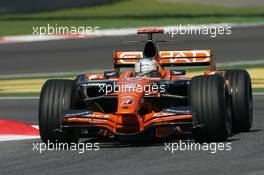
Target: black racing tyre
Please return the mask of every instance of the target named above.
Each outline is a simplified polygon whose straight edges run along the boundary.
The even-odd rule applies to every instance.
[[[56,130],[60,129],[60,118],[62,113],[67,110],[71,109],[72,106],[76,105],[72,104],[74,100],[72,99],[73,95],[73,91],[75,84],[73,80],[63,80],[55,79],[46,81],[42,88],[40,96],[39,105],[39,125],[40,135],[43,142],[59,142],[68,143],[77,142],[79,138],[77,134],[72,130],[67,130],[62,133],[60,132],[56,132]]]
[[[230,96],[227,88],[224,83],[224,81],[222,77],[218,75],[210,75],[208,76],[196,76],[192,78],[189,91],[189,104],[193,107],[194,115],[193,119],[194,121],[194,128],[193,132],[195,140],[199,142],[224,141],[229,137],[231,133],[232,124],[231,117],[231,111]]]
[[[232,99],[232,113],[233,129],[232,127],[233,132],[244,132],[249,131],[252,126],[253,114],[252,90],[251,80],[250,76],[246,70],[227,70],[225,74],[225,79],[228,80],[228,87],[230,91]]]

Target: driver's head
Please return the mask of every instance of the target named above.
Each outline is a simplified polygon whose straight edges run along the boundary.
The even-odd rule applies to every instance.
[[[150,74],[154,72],[158,72],[159,70],[158,64],[156,60],[155,59],[143,58],[139,60],[135,65],[135,75],[138,76],[145,77],[150,76]]]

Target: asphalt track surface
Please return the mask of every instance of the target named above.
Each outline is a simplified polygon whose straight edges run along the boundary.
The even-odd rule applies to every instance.
[[[111,141],[99,141],[100,150],[96,151],[87,151],[81,154],[76,151],[46,151],[42,153],[33,150],[33,143],[41,143],[38,140],[9,141],[0,143],[0,174],[90,174],[104,174],[108,175],[121,174],[149,174],[153,175],[168,174],[195,174],[199,175],[210,174],[233,174],[247,175],[264,174],[264,141],[263,137],[264,133],[264,123],[263,116],[264,96],[254,96],[254,116],[253,127],[250,132],[237,134],[231,137],[226,143],[231,143],[231,151],[219,151],[214,154],[209,151],[175,151],[173,154],[169,151],[165,151],[165,143],[161,142],[148,144],[129,145]],[[20,115],[17,114],[16,119],[36,122],[37,104],[37,100],[21,100],[9,107],[15,110],[19,110],[23,106],[29,111],[22,110]],[[30,118],[23,118],[24,114],[31,114]],[[166,143],[172,143],[177,142],[177,140],[170,140]],[[188,143],[188,137],[181,141]],[[6,102],[0,101],[1,106]],[[10,112],[10,116],[16,112]],[[87,140],[84,142],[91,142],[91,140]],[[20,103],[26,104],[21,106]]]
[[[133,146],[112,141],[99,141],[100,150],[96,151],[90,151],[80,154],[76,151],[47,151],[41,154],[32,150],[34,142],[40,143],[40,140],[29,140],[0,142],[0,174],[109,174],[202,174],[239,174],[243,175],[264,174],[264,143],[263,134],[264,122],[263,117],[264,95],[254,96],[254,116],[253,127],[250,132],[233,135],[226,143],[231,143],[232,151],[219,151],[213,154],[208,151],[175,151],[174,154],[165,150],[164,142],[132,145]],[[35,72],[78,71],[93,68],[108,68],[111,64],[111,57],[106,58],[117,45],[120,49],[126,46],[118,44],[124,37],[89,39],[76,41],[77,40],[1,45],[0,48],[0,74],[34,73]],[[263,36],[264,27],[257,27],[255,28],[243,28],[233,32],[232,39],[225,37],[216,41],[210,38],[206,39],[197,37],[197,40],[191,39],[187,39],[186,43],[182,45],[178,45],[177,48],[193,48],[212,48],[216,51],[215,54],[217,61],[224,62],[257,59],[261,59],[264,52],[263,48],[264,34]],[[0,119],[10,119],[22,121],[32,124],[37,124],[37,116],[38,100],[0,100]],[[178,140],[168,140],[167,142],[177,142]],[[182,141],[187,143],[186,139],[192,139],[187,137]],[[128,40],[135,39],[134,37],[128,37]],[[86,142],[96,141],[98,140],[87,140]],[[135,46],[131,45],[130,48]]]
[[[37,42],[0,45],[0,75],[9,74],[21,74],[30,73],[53,72],[82,71],[92,69],[98,69],[111,68],[112,64],[112,52],[115,50],[133,50],[142,49],[143,45],[141,44],[121,44],[121,41],[128,40],[144,40],[147,36],[124,36],[120,37],[114,37],[92,38],[80,40],[66,40]],[[264,51],[263,47],[264,39],[264,26],[254,27],[232,28],[232,35],[218,35],[217,37],[213,38],[208,35],[180,35],[182,36],[172,38],[168,35],[164,36],[159,35],[155,38],[159,40],[179,40],[184,43],[161,43],[160,46],[161,50],[194,49],[213,49],[214,57],[217,63],[251,60],[264,60]]]

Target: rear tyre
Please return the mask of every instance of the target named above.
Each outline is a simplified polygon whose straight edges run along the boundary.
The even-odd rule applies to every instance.
[[[60,118],[63,112],[70,109],[74,106],[75,100],[73,100],[74,95],[72,95],[75,84],[73,80],[47,80],[43,86],[41,91],[39,103],[39,125],[40,135],[43,142],[59,142],[68,143],[77,142],[79,138],[77,134],[72,130],[67,130],[63,133],[58,131],[60,128],[61,124]]]
[[[222,77],[218,75],[211,75],[209,76],[197,76],[192,78],[189,91],[189,104],[193,107],[194,113],[194,125],[195,129],[193,131],[194,137],[196,141],[200,142],[223,141],[227,139],[230,135],[231,131],[231,117],[230,100],[230,96],[226,87],[225,86],[224,81]]]
[[[228,87],[230,91],[232,98],[232,114],[233,126],[232,130],[235,132],[244,132],[249,131],[252,126],[253,113],[252,92],[251,80],[250,76],[246,70],[227,70],[225,74],[225,79],[228,80]]]

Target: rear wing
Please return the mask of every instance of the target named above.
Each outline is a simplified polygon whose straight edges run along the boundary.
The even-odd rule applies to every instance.
[[[212,56],[212,51],[210,50],[185,50],[181,51],[160,51],[159,54],[159,64],[162,66],[189,66],[193,65],[200,66],[208,66],[212,64],[213,63]],[[143,57],[143,52],[141,51],[127,51],[123,52],[121,51],[117,51],[113,53],[114,59],[114,61],[113,61],[115,68],[118,67],[133,67],[136,62]]]

